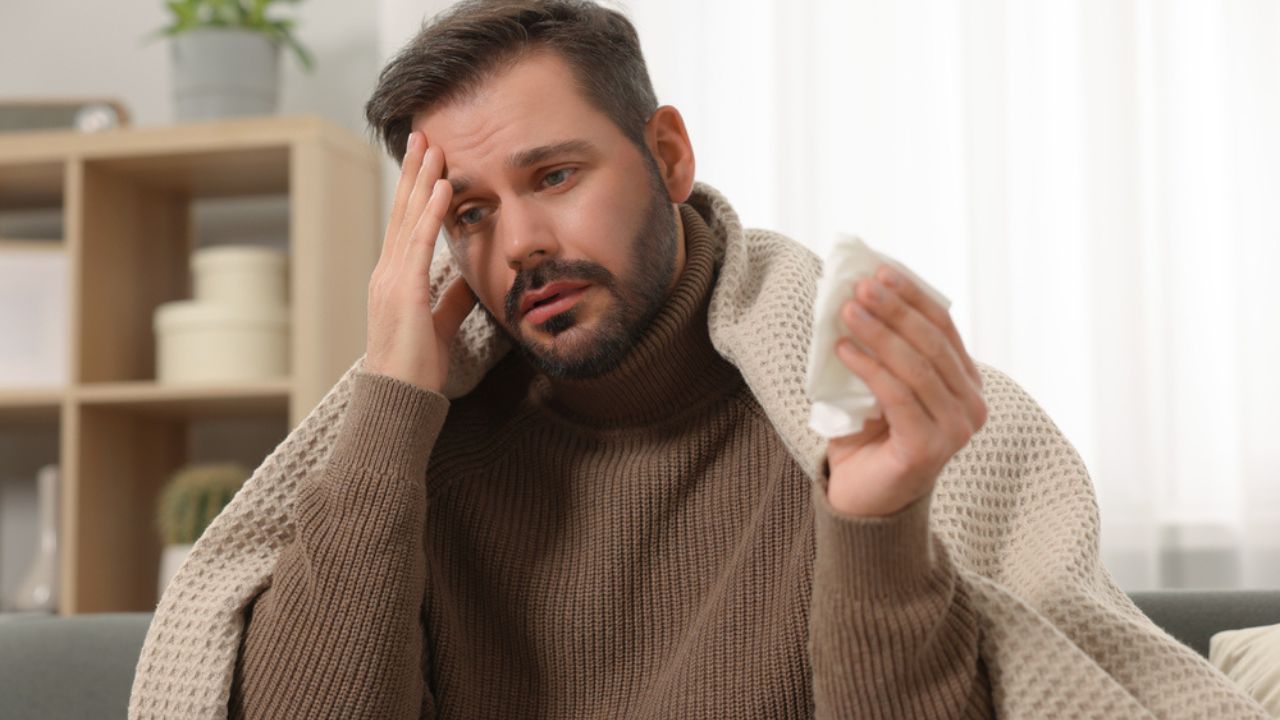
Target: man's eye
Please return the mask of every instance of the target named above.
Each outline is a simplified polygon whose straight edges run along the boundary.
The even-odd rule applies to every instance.
[[[563,168],[550,172],[544,176],[544,182],[552,186],[563,184],[564,181],[568,179],[569,174],[573,173],[573,168]],[[552,182],[552,178],[564,178],[557,182]]]
[[[480,221],[482,217],[476,213],[480,212],[481,208],[473,207],[456,216],[458,221],[462,225],[470,225]]]

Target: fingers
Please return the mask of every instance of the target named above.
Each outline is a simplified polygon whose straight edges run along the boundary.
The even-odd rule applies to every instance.
[[[857,349],[849,339],[844,338],[836,343],[836,353],[849,369],[863,379],[878,401],[890,427],[903,431],[905,436],[915,438],[928,437],[933,423],[921,406],[912,391],[901,382],[877,360]]]
[[[406,204],[404,221],[394,256],[403,263],[408,261],[411,248],[411,238],[420,232],[424,213],[433,197],[440,180],[444,162],[443,153],[439,148],[429,147],[424,151],[422,165]],[[437,213],[435,217],[437,231],[444,214],[438,206],[433,206]],[[435,232],[430,239],[434,248]]]
[[[915,351],[906,361],[912,365],[921,362],[915,355],[931,366],[947,386],[949,396],[958,398],[969,415],[971,421],[978,425],[977,419],[982,401],[979,386],[967,372],[954,346],[938,327],[896,292],[869,278],[859,284],[855,292],[878,318],[905,340]]]
[[[383,250],[383,257],[395,257],[387,252],[400,235],[407,201],[417,179],[423,158],[423,139],[421,133],[414,131],[409,136],[406,152],[401,165],[401,171],[384,239]]]
[[[913,307],[938,328],[951,344],[967,374],[980,389],[983,383],[981,375],[968,353],[948,310],[937,303],[907,277],[886,265],[882,265],[876,273],[876,277],[901,297],[905,302]]]
[[[405,241],[405,266],[418,269],[424,274],[429,274],[431,260],[443,220],[451,201],[452,189],[448,181],[438,178],[428,190],[430,194],[424,205],[418,213],[418,219]]]
[[[846,303],[842,308],[842,318],[857,340],[863,343],[874,355],[877,366],[890,372],[894,376],[893,381],[902,386],[913,403],[917,397],[922,407],[934,424],[941,425],[946,423],[948,414],[954,414],[960,407],[931,363],[917,352],[897,333],[854,300]]]
[[[972,379],[953,345],[938,326],[902,297],[870,277],[856,285],[854,298],[841,307],[841,318],[856,340],[868,350],[860,354],[872,364],[861,363],[868,371],[889,374],[928,418],[932,428],[926,428],[923,437],[935,436],[939,429],[951,445],[962,446],[985,423],[987,410],[978,385]],[[881,380],[891,396],[901,401],[902,393],[889,382]],[[854,356],[851,347],[841,357]],[[905,422],[915,424],[915,420],[908,415]],[[887,402],[877,394],[883,405]]]

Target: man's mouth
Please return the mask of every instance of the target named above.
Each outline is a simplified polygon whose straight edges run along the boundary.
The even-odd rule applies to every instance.
[[[575,283],[556,283],[536,293],[527,294],[524,304],[524,317],[532,324],[539,324],[552,317],[571,308],[590,286],[589,284]]]

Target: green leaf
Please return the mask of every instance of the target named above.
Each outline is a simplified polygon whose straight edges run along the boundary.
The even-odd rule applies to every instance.
[[[290,34],[285,36],[285,41],[291,48],[294,52],[302,66],[307,71],[311,71],[314,66],[314,60],[308,51]]]
[[[200,20],[199,13],[199,0],[170,0],[166,4],[175,17],[174,24],[170,26],[175,32],[198,26]]]
[[[248,22],[255,26],[261,26],[265,20],[265,9],[271,0],[253,0],[248,12]]]

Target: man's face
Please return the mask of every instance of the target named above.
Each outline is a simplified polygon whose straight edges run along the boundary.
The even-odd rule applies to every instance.
[[[443,149],[446,176],[456,191],[443,225],[451,248],[482,307],[528,359],[545,372],[558,377],[591,377],[611,370],[623,358],[660,307],[683,257],[675,211],[656,166],[610,120],[579,95],[568,65],[557,54],[537,51],[488,81],[474,95],[416,116],[413,129],[422,131],[428,144]],[[538,294],[556,293],[530,307]]]

